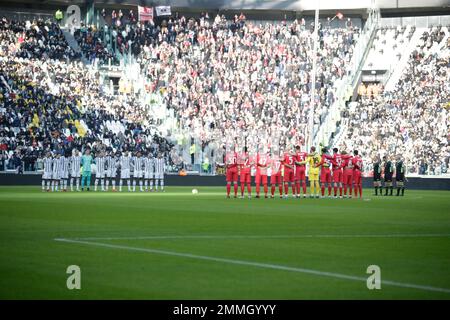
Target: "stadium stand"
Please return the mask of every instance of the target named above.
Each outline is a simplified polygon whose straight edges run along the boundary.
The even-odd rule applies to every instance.
[[[447,29],[443,27],[438,27],[421,30],[421,40],[410,56],[407,67],[394,89],[377,95],[364,95],[349,115],[348,129],[341,145],[342,148],[349,149],[357,148],[363,150],[363,157],[366,164],[370,164],[375,156],[382,156],[387,155],[392,157],[403,156],[409,165],[409,173],[438,175],[447,172],[449,164],[448,131],[449,125],[449,81],[448,83],[450,46]]]
[[[3,169],[35,170],[41,167],[38,160],[47,151],[64,152],[75,147],[81,150],[87,146],[94,148],[111,148],[115,151],[145,149],[155,153],[162,151],[169,160],[172,144],[160,135],[151,123],[151,119],[145,119],[145,106],[138,105],[131,96],[105,94],[100,86],[97,72],[93,69],[83,65],[65,41],[58,26],[52,22],[35,21],[26,25],[2,19],[1,23],[0,46],[0,125],[1,160]]]
[[[82,53],[70,46],[57,23],[40,20],[20,22],[2,18],[0,26],[0,54],[1,62],[0,95],[0,129],[1,167],[15,169],[21,158],[27,171],[41,167],[35,163],[44,150],[61,150],[84,145],[110,147],[116,150],[147,148],[164,151],[174,170],[196,164],[210,163],[214,174],[214,162],[223,155],[223,147],[236,138],[241,146],[246,142],[254,151],[259,144],[282,148],[304,142],[309,113],[313,26],[302,20],[259,23],[248,20],[243,14],[227,19],[222,14],[211,18],[206,14],[196,19],[176,15],[159,24],[138,22],[132,13],[124,14],[111,15],[106,26],[83,25],[73,34]],[[341,146],[346,149],[361,148],[366,164],[376,155],[403,154],[414,173],[438,174],[448,170],[448,30],[444,27],[436,27],[425,30],[408,25],[379,28],[364,64],[366,68],[392,69],[403,58],[407,66],[395,89],[387,90],[380,84],[361,85],[356,108],[345,111],[338,134]],[[337,84],[347,73],[360,30],[349,22],[344,28],[321,24],[316,81],[316,108],[314,115],[315,128],[320,127],[336,97]],[[98,72],[100,66],[123,64],[125,59],[133,63],[132,76],[123,75],[118,90],[112,89]],[[413,46],[409,60],[402,56],[402,47]],[[190,145],[198,146],[194,153],[191,159]]]

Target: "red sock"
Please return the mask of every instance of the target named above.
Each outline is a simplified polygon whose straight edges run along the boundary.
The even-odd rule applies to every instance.
[[[358,188],[355,184],[354,189],[354,194],[356,198],[358,194]]]
[[[259,197],[260,191],[260,185],[258,182],[256,185],[256,193]]]
[[[296,193],[296,187],[295,183],[292,183],[291,188],[292,186],[292,192],[294,196]]]
[[[247,183],[247,189],[248,195],[251,195],[251,191],[252,187],[251,189],[251,183]]]
[[[296,185],[296,192],[299,196],[301,192],[300,182],[297,182]]]
[[[324,196],[325,192],[325,187],[323,184],[321,187],[321,195]]]
[[[264,192],[267,197],[268,189],[268,185],[266,184],[264,184]]]
[[[275,185],[272,185],[271,188],[271,195],[274,196],[275,190]]]
[[[359,188],[360,198],[362,198],[362,185],[359,185]]]
[[[350,183],[349,190],[349,196],[352,196],[352,186]]]
[[[242,181],[240,186],[241,186],[240,190],[241,188],[241,195],[243,196],[244,195],[245,185]]]
[[[342,196],[342,186],[340,186],[339,189],[340,196]]]
[[[283,187],[281,183],[279,186],[279,193],[281,197],[283,194]]]
[[[306,181],[303,181],[302,188],[303,186],[303,193],[305,196],[306,192]]]
[[[284,189],[286,195],[287,195],[289,190],[287,189],[289,189],[289,185],[286,183],[285,182]]]
[[[347,186],[345,183],[344,188],[344,195],[347,195]]]
[[[338,190],[337,186],[334,186],[334,196],[337,196],[337,188]]]
[[[234,195],[237,196],[238,190],[238,186],[236,182],[234,185]]]
[[[231,195],[230,194],[231,189],[231,185],[229,184],[227,184],[226,187],[227,192],[227,196]]]
[[[331,196],[331,192],[332,188],[330,184],[328,187],[328,195]]]

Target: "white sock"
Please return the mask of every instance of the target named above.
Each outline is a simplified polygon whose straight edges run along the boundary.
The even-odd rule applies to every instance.
[[[142,180],[139,181],[140,190],[142,193],[143,189],[143,184]]]
[[[136,181],[134,178],[133,183],[132,191],[134,192],[136,188]]]
[[[115,191],[116,182],[114,178],[113,177],[112,183],[112,187]]]
[[[146,191],[148,190],[148,182],[147,178],[144,182],[144,186]]]
[[[119,185],[119,191],[122,191],[123,180],[121,179],[120,178]]]
[[[105,187],[106,191],[108,191],[109,185],[109,179],[106,179],[106,186]]]
[[[42,180],[42,190],[45,190],[45,180]]]
[[[150,190],[153,190],[153,180],[150,180]]]
[[[131,191],[131,186],[130,188],[131,183],[130,179],[127,179],[127,183],[128,191]]]
[[[164,181],[162,178],[160,181],[161,190],[164,190]]]

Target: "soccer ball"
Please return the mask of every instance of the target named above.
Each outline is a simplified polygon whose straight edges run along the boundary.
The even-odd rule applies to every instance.
[[[192,194],[198,194],[198,190],[196,189],[192,189]]]

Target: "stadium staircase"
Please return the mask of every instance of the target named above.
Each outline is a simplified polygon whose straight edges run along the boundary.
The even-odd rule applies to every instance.
[[[363,66],[368,55],[376,34],[380,19],[380,10],[376,9],[370,9],[368,18],[359,36],[354,48],[354,52],[348,67],[346,76],[335,84],[335,102],[331,105],[325,118],[320,125],[318,129],[314,134],[313,145],[317,146],[322,145],[327,146],[331,144],[334,135],[338,132],[342,132],[346,128],[338,128],[338,125],[343,127],[344,123],[341,119],[341,115],[346,107],[346,103],[352,95],[356,87],[361,76]]]
[[[62,25],[61,30],[67,42],[72,49],[77,53],[81,53],[81,59],[84,64],[88,64],[89,62],[86,58],[82,53],[81,49],[78,44],[76,40],[73,35],[69,29],[63,26]]]
[[[411,39],[409,46],[405,49],[402,57],[396,67],[394,71],[389,78],[386,83],[385,88],[386,91],[390,91],[394,90],[396,85],[400,79],[408,63],[411,54],[416,48],[420,43],[421,39],[420,39],[425,31],[430,31],[430,28],[418,28],[415,33]],[[426,56],[440,51],[447,43],[449,35],[449,31],[447,27],[443,27],[442,30],[444,31],[445,35],[444,39],[439,43],[435,43],[430,49],[426,51]]]
[[[388,78],[385,85],[385,91],[392,91],[399,80],[404,71],[404,70],[408,63],[411,54],[415,48],[416,48],[425,29],[416,29],[409,43],[402,51],[402,55],[400,59],[395,66],[395,67]]]

